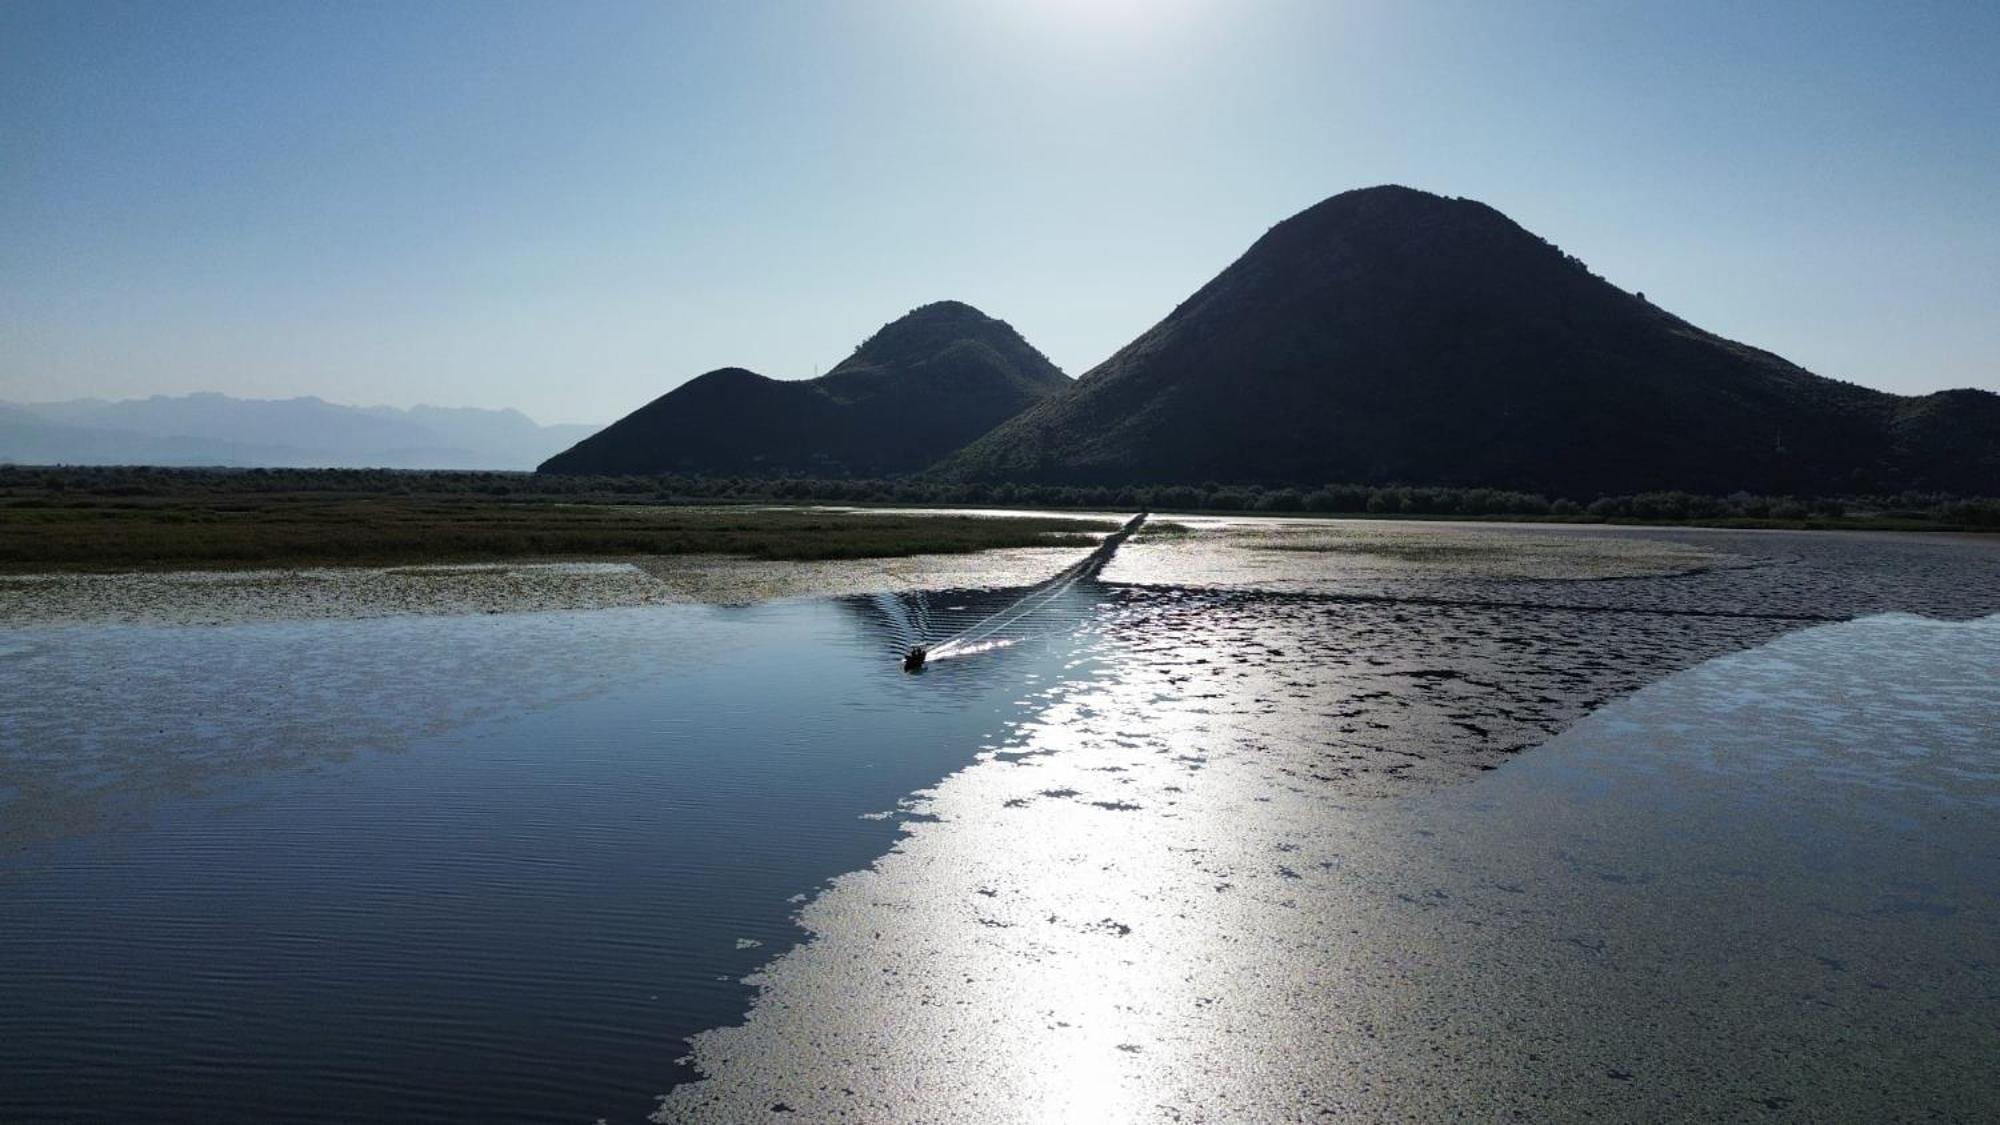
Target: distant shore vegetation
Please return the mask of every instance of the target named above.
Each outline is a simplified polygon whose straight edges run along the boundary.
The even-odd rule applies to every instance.
[[[966,553],[1016,547],[1088,548],[1115,523],[1055,515],[1003,518],[943,513],[880,513],[772,506],[667,504],[619,490],[537,490],[526,474],[390,472],[336,470],[0,469],[0,572],[285,568],[722,554],[769,561],[835,560]]]
[[[0,568],[11,570],[187,566],[369,565],[441,560],[711,553],[793,560],[968,552],[1001,547],[1087,544],[1086,530],[1072,519],[1043,519],[715,510],[724,505],[819,505],[1028,508],[1052,510],[1189,512],[1789,528],[2000,531],[2000,499],[1920,493],[1819,497],[1646,493],[1583,499],[1492,489],[1389,485],[1084,487],[946,482],[920,478],[882,480],[718,477],[594,477],[505,472],[0,466]]]

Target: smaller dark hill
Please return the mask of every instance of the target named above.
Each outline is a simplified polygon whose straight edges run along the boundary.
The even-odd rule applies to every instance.
[[[700,375],[541,465],[541,472],[574,474],[684,473],[710,475],[873,477],[911,473],[935,462],[1069,383],[1069,379],[1007,324],[958,301],[929,303],[883,327],[828,373],[814,380],[780,381],[735,367]]]
[[[1988,391],[1966,388],[1897,399],[1891,426],[1891,459],[1903,468],[1902,479],[1888,482],[1916,487],[1993,494],[2000,485],[2000,396]]]

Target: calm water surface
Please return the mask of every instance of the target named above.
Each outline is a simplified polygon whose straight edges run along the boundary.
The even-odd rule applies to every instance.
[[[745,974],[799,935],[788,915],[826,877],[864,865],[894,838],[898,799],[939,779],[1052,690],[1093,676],[1059,621],[1033,640],[909,677],[893,661],[903,608],[862,601],[223,628],[14,631],[1,655],[41,696],[10,701],[8,848],[0,867],[0,1120],[632,1120],[649,1112],[692,1031],[741,1018]],[[978,610],[978,595],[939,599],[938,615]],[[149,760],[167,742],[172,766]]]

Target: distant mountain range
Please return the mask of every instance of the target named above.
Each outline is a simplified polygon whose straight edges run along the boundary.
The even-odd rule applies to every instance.
[[[1708,493],[1853,493],[1917,488],[2000,495],[2000,396],[1973,389],[1905,398],[1817,376],[1777,356],[1713,335],[1610,283],[1487,205],[1391,186],[1344,192],[1279,224],[1160,323],[1075,382],[952,456],[937,471],[956,479],[1071,484],[1184,483],[1392,483],[1503,487],[1579,497],[1675,488]]]
[[[409,409],[343,406],[310,397],[275,400],[240,399],[213,393],[114,401],[87,399],[35,404],[0,404],[0,462],[35,464],[114,464],[473,469],[527,469],[596,428],[588,425],[539,425],[517,411],[419,406]]]
[[[1008,325],[958,301],[942,301],[921,307],[883,327],[828,373],[812,380],[777,381],[737,367],[710,371],[682,385],[543,464],[544,472],[591,474],[694,473],[714,475],[856,477],[900,475],[924,469],[1041,399],[1068,388],[1070,380]]]

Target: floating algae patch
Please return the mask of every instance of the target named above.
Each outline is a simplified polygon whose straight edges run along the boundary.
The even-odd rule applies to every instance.
[[[1439,568],[1495,577],[1575,578],[1648,577],[1680,573],[1738,560],[1686,544],[1609,538],[1543,537],[1524,534],[1425,529],[1419,530],[1305,534],[1277,537],[1260,549],[1358,556],[1386,567],[1413,566]]]
[[[586,610],[699,602],[738,605],[778,598],[829,596],[952,585],[968,587],[1027,585],[1077,558],[1076,548],[1014,548],[979,553],[833,560],[776,561],[702,555],[647,557],[621,561],[520,563],[100,574],[0,575],[0,626],[87,624],[217,625],[255,622]]]
[[[1534,579],[1560,581],[1668,576],[1745,563],[1745,559],[1680,540],[1603,533],[1596,530],[1529,530],[1483,524],[1407,521],[1217,518],[1185,521],[1178,535],[1140,535],[1137,542],[1166,552],[1219,551],[1249,555],[1235,560],[1237,566],[1272,576],[1300,569],[1278,557],[1255,557],[1262,552],[1331,556],[1340,570],[1488,579]]]
[[[1531,526],[1179,516],[1193,531],[1187,536],[1154,540],[1142,533],[1122,551],[1102,576],[1109,582],[1163,587],[1196,586],[1362,598],[1675,614],[1837,620],[1871,613],[1909,611],[1944,617],[1978,616],[2000,606],[2000,536],[1970,535]]]
[[[781,598],[857,595],[945,588],[1002,588],[1027,586],[1045,578],[1049,573],[1073,562],[1080,552],[1074,548],[1010,548],[972,554],[926,555],[891,558],[801,561],[766,561],[710,556],[690,556],[637,560],[637,564],[677,598],[718,604],[743,604]]]
[[[591,576],[624,575],[632,568],[629,562],[586,562],[570,561],[529,564],[503,563],[472,563],[390,567],[381,569],[381,573],[389,576],[449,579],[480,575],[493,575],[528,570],[534,573],[556,576],[560,575]]]
[[[664,604],[685,600],[630,563],[557,562],[384,568],[341,567],[282,570],[151,572],[96,574],[0,575],[0,625],[136,624],[159,625],[218,625],[276,621],[577,610]]]

